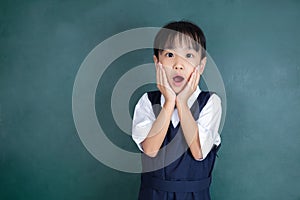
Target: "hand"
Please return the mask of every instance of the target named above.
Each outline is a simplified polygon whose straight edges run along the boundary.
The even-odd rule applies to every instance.
[[[166,102],[173,103],[175,104],[176,96],[175,92],[173,90],[170,86],[168,82],[166,74],[164,69],[161,63],[159,61],[156,65],[156,70],[157,86],[160,91],[163,95],[166,101]]]
[[[200,78],[199,66],[197,66],[192,73],[189,79],[189,80],[186,85],[181,92],[177,95],[176,100],[176,104],[187,104],[187,102],[189,98],[195,91],[198,85]]]

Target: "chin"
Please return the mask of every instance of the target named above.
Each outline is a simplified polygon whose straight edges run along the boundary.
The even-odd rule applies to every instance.
[[[177,96],[182,90],[182,88],[178,89],[173,89],[173,90],[176,94]]]

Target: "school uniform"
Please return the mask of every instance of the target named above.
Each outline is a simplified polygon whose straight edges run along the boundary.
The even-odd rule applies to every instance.
[[[210,200],[209,187],[211,183],[211,177],[216,155],[221,143],[221,139],[218,130],[221,118],[221,103],[220,99],[216,94],[202,91],[197,87],[196,91],[192,94],[187,103],[196,122],[198,127],[198,131],[203,157],[201,160],[195,160],[190,151],[186,142],[181,128],[177,108],[174,109],[171,120],[167,133],[160,150],[156,157],[152,158],[142,153],[142,157],[143,172],[141,175],[141,183],[139,195],[139,200],[182,200],[186,199],[197,200]],[[165,100],[160,91],[152,91],[144,94],[136,105],[134,113],[132,131],[132,137],[141,151],[143,152],[141,144],[151,129],[153,123],[158,115]]]

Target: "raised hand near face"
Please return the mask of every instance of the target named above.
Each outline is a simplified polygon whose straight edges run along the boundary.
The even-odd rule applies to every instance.
[[[194,70],[190,76],[190,77],[184,88],[177,94],[176,101],[176,105],[179,104],[187,104],[187,102],[189,98],[195,91],[198,85],[200,78],[199,66],[196,66]]]
[[[166,101],[167,102],[171,103],[175,105],[176,95],[176,94],[170,86],[168,81],[167,78],[166,73],[161,63],[159,62],[157,63],[156,64],[156,72],[157,86],[160,91],[163,95]]]

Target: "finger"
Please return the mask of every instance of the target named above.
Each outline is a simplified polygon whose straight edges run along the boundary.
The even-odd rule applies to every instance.
[[[199,73],[198,66],[196,67],[195,68],[193,72],[193,86],[197,80],[197,76]]]
[[[163,81],[166,87],[167,85],[168,87],[168,84],[165,70],[162,66],[162,71]]]
[[[199,83],[200,79],[200,75],[199,70],[196,74],[196,87]]]
[[[193,71],[190,78],[189,82],[191,86],[194,84],[195,78],[195,71]]]
[[[197,87],[199,80],[199,74],[197,70],[195,70],[194,75],[192,86],[192,90],[194,91]]]
[[[157,67],[158,69],[158,85],[160,90],[163,90],[163,85],[162,72],[160,64],[159,63]]]
[[[158,89],[160,89],[160,70],[157,63],[155,64],[156,68],[156,80]]]
[[[158,84],[159,78],[159,70],[157,64],[155,64],[156,72],[156,80]]]
[[[160,80],[160,83],[161,87],[165,87],[164,82],[163,73],[163,69],[161,64],[159,64]]]
[[[166,89],[167,90],[169,90],[167,91],[173,93],[173,91],[168,81],[165,68],[162,67],[163,82]]]

